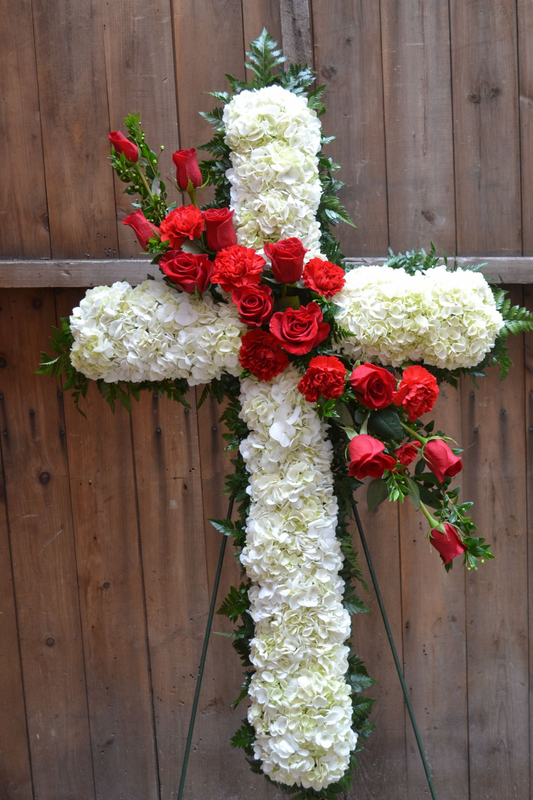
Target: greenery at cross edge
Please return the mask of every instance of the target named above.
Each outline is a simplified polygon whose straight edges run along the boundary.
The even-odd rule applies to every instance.
[[[408,422],[402,407],[371,411],[362,405],[349,386],[339,400],[318,400],[318,414],[329,421],[328,436],[334,448],[332,468],[339,507],[337,534],[345,560],[341,575],[345,582],[344,606],[353,614],[368,610],[353,586],[358,584],[365,588],[348,524],[352,514],[353,493],[363,484],[347,474],[346,447],[355,430],[367,431],[383,441],[391,452],[405,440],[407,427],[411,438],[438,436],[447,439],[441,431],[433,432],[433,423]],[[230,185],[225,173],[230,167],[230,149],[224,140],[223,107],[237,92],[276,84],[304,97],[320,117],[326,111],[322,101],[324,86],[312,88],[316,78],[310,67],[297,65],[283,66],[285,60],[272,37],[265,30],[252,44],[246,65],[252,74],[248,82],[227,75],[231,91],[211,93],[222,105],[202,115],[215,127],[213,138],[201,147],[213,157],[200,163],[204,184],[214,187],[214,201],[204,208],[230,206]],[[475,536],[475,527],[468,513],[472,503],[459,501],[460,487],[450,488],[451,478],[441,484],[420,458],[412,475],[405,467],[370,482],[367,491],[367,504],[372,511],[387,499],[403,502],[407,496],[436,525],[445,520],[459,529],[467,548],[464,558],[467,569],[476,569],[478,562],[493,557],[483,538]],[[226,407],[221,419],[226,423],[227,448],[235,453],[234,472],[226,477],[226,492],[235,496],[239,511],[236,520],[211,520],[216,530],[233,538],[237,557],[245,542],[245,524],[249,509],[248,476],[238,445],[249,432],[239,416],[239,379],[227,375],[205,387],[199,402],[199,407],[210,393]],[[159,156],[148,147],[138,114],[125,118],[130,140],[139,147],[139,160],[133,165],[121,154],[113,153],[110,162],[126,186],[125,193],[140,198],[132,204],[157,226],[179,201],[170,202],[159,169]],[[457,386],[460,375],[469,375],[474,382],[485,375],[485,367],[498,364],[503,380],[511,365],[506,346],[508,335],[533,329],[533,315],[519,306],[512,306],[503,289],[491,287],[505,324],[492,350],[480,365],[470,369],[444,370],[424,365],[439,381]],[[352,223],[336,194],[344,184],[334,176],[340,167],[321,150],[318,156],[322,196],[317,214],[321,229],[321,250],[331,262],[342,264],[343,255],[332,231],[339,222]],[[254,625],[249,614],[248,591],[250,584],[243,571],[240,586],[231,588],[219,611],[239,626],[230,636],[244,666],[243,688],[233,707],[245,698],[253,670],[249,654]],[[42,352],[39,373],[64,378],[63,390],[71,390],[78,409],[92,381],[74,369],[69,357],[73,339],[67,319],[62,319],[51,340],[52,356]],[[137,401],[142,390],[158,393],[185,404],[186,380],[140,383],[108,383],[99,379],[97,387],[114,412],[117,402],[130,411],[132,398]],[[374,701],[362,693],[373,683],[359,657],[351,654],[347,680],[352,690],[353,724],[361,743],[368,738],[373,726],[367,719]],[[424,250],[395,255],[391,250],[387,264],[412,274],[432,268],[440,263],[433,244],[427,254]],[[341,781],[319,792],[276,784],[280,790],[295,795],[294,800],[317,798],[331,800],[349,789],[352,771],[351,767]],[[337,305],[313,293],[312,300],[319,303],[332,334],[317,350],[318,354],[331,352],[331,343],[349,336],[336,322]],[[231,740],[233,745],[244,749],[253,771],[261,772],[261,764],[253,758],[254,729],[246,720]],[[149,246],[156,264],[165,246],[153,239]],[[312,354],[290,359],[303,373]],[[291,285],[287,292],[299,300],[305,290]],[[349,372],[355,366],[339,354]],[[336,138],[322,136],[323,147]],[[214,286],[210,290],[216,300],[222,299]],[[355,265],[345,264],[346,271]]]

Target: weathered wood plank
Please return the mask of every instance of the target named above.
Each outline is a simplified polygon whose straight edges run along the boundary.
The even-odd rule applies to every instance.
[[[528,499],[533,496],[533,361],[533,338],[530,332],[525,338],[525,416],[524,425],[526,441],[526,463],[527,493]],[[529,632],[529,686],[530,698],[533,684],[533,592],[530,583],[528,589]],[[527,509],[528,553],[528,571],[529,575],[533,574],[533,547],[532,543],[533,527],[533,509],[528,501]],[[527,286],[524,290],[524,304],[533,312],[533,289]],[[533,763],[533,738],[530,734],[530,759],[529,763],[530,777],[530,786],[533,785],[532,767]],[[533,730],[533,707],[530,702],[529,731]]]
[[[401,531],[402,601],[403,612],[405,672],[411,698],[432,773],[436,792],[440,800],[452,800],[469,797],[468,760],[466,632],[465,574],[460,558],[450,574],[445,572],[439,554],[430,548],[427,541],[428,524],[421,512],[417,512],[408,499],[400,509]],[[436,431],[440,428],[461,443],[461,399],[457,391],[443,384],[435,410],[427,417],[436,419]],[[407,751],[408,781],[408,799],[427,797],[427,782],[410,722],[407,717],[408,744]]]
[[[452,76],[456,189],[457,249],[458,254],[519,255],[522,251],[521,224],[520,150],[518,116],[516,10],[515,0],[451,0]]]
[[[468,702],[471,800],[500,800],[512,793],[518,798],[529,796],[529,742],[526,733],[529,723],[528,692],[528,660],[526,472],[526,453],[524,431],[524,350],[522,338],[515,338],[510,344],[510,354],[515,364],[507,381],[501,384],[497,370],[493,370],[476,391],[465,382],[462,393],[464,465],[464,498],[474,501],[474,518],[480,534],[490,540],[497,560],[484,564],[477,573],[467,577],[467,630]],[[514,303],[522,303],[522,290],[512,292]]]
[[[247,51],[251,42],[266,28],[270,35],[282,46],[282,37],[280,13],[280,6],[278,2],[271,2],[271,0],[248,0],[243,5],[244,47]]]
[[[379,4],[369,0],[356,0],[356,2],[339,4],[317,3],[313,4],[313,22],[316,69],[320,80],[325,79],[327,83],[325,100],[328,112],[323,122],[327,135],[336,135],[336,140],[327,147],[327,153],[343,167],[337,175],[347,184],[340,191],[340,196],[357,228],[342,224],[336,229],[345,253],[366,256],[376,253],[385,254],[389,243],[388,231],[385,146],[384,135],[382,70]]]
[[[521,162],[522,222],[523,254],[533,254],[533,182],[531,178],[533,174],[533,28],[533,4],[527,0],[517,0],[517,19],[519,70],[519,108],[520,112]]]
[[[354,775],[353,784],[347,798],[354,800],[364,797],[368,800],[379,800],[389,795],[393,786],[395,800],[408,800],[406,776],[406,736],[404,702],[393,659],[368,571],[365,566],[365,578],[370,588],[368,595],[361,589],[363,599],[371,609],[371,614],[362,614],[354,616],[352,638],[354,649],[365,662],[370,674],[378,683],[365,693],[377,699],[370,718],[377,726],[361,754],[357,758],[359,769]],[[364,487],[359,493],[359,509],[371,555],[400,659],[403,653],[399,526],[397,507],[387,503],[374,512],[367,512]],[[357,531],[354,535],[354,544],[359,553],[359,561],[364,565],[364,556]]]
[[[88,698],[97,800],[119,797],[159,800],[159,794],[145,616],[144,591],[138,529],[130,422],[129,415],[120,407],[112,415],[95,388],[83,403],[86,419],[77,412],[70,397],[65,402],[66,436],[68,448],[70,486],[73,506]],[[79,299],[79,292],[62,292],[58,298],[58,314],[66,316]]]
[[[3,292],[0,316],[0,338],[5,366],[0,372],[2,445],[6,484],[18,621],[35,797],[41,800],[94,800],[94,791],[76,569],[76,562],[62,403],[55,382],[35,375],[36,356],[46,344],[51,325],[56,324],[53,291]],[[12,335],[23,320],[25,335]]]
[[[95,0],[58,0],[52,4],[44,0],[34,0],[33,8],[42,127],[52,253],[56,257],[108,257],[117,255],[117,238],[113,178],[107,158],[109,154],[109,121],[106,91],[101,4]]]
[[[399,3],[394,0],[385,0],[381,5],[384,99],[387,158],[387,189],[390,245],[395,251],[428,245],[432,240],[438,249],[450,253],[456,250],[454,184],[453,137],[450,70],[449,4],[433,0],[405,0]]]
[[[283,51],[290,63],[303,64],[313,64],[313,54],[309,0],[279,0]]]
[[[4,83],[1,94],[0,129],[0,157],[2,165],[2,179],[0,183],[0,253],[4,256],[37,257],[50,255],[50,239],[48,229],[47,204],[41,134],[39,103],[31,0],[22,0],[17,4],[6,2],[1,5],[2,24],[0,28],[0,70]]]

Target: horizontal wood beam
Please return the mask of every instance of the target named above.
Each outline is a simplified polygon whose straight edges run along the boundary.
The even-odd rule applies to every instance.
[[[46,259],[30,261],[9,260],[0,261],[0,287],[7,288],[40,287],[91,287],[97,285],[108,284],[124,279],[135,285],[145,280],[148,274],[157,278],[161,277],[156,266],[151,264],[149,258],[140,259],[84,260],[50,260]],[[482,273],[500,283],[533,284],[533,257],[462,257],[457,259],[460,266],[485,262]],[[345,261],[363,265],[384,263],[385,257],[356,258],[351,256]]]

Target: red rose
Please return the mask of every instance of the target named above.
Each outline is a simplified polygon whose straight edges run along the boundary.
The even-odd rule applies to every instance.
[[[266,261],[253,250],[237,244],[224,249],[217,254],[214,264],[215,268],[211,279],[213,283],[218,283],[224,291],[231,292],[243,286],[260,284],[262,271]]]
[[[432,439],[427,442],[423,449],[423,455],[430,469],[441,483],[445,477],[452,477],[461,471],[463,466],[461,457],[454,455],[451,449],[445,441],[441,439]]]
[[[305,397],[308,402],[316,402],[321,394],[326,399],[340,397],[344,390],[344,384],[346,372],[346,368],[340,360],[333,356],[318,356],[311,359],[305,374],[300,381],[298,385],[298,389]]]
[[[116,152],[120,154],[124,153],[125,157],[131,162],[138,162],[139,151],[137,146],[123,135],[120,131],[112,131],[109,135],[109,140],[112,144]]]
[[[313,258],[306,265],[303,279],[306,286],[313,291],[327,298],[331,297],[339,292],[343,289],[345,282],[345,273],[342,267],[336,265],[331,262],[317,258]]]
[[[264,248],[264,252],[269,258],[271,262],[274,278],[281,283],[293,283],[299,280],[302,274],[305,253],[307,252],[298,238],[292,237],[278,242],[277,244],[265,243]]]
[[[366,363],[355,368],[350,378],[350,382],[358,400],[365,406],[372,409],[381,409],[390,405],[396,388],[396,381],[393,375],[383,367]]]
[[[289,363],[289,359],[287,355],[280,347],[276,339],[268,332],[259,329],[250,331],[242,337],[239,358],[241,365],[262,381],[269,381],[285,370]]]
[[[289,308],[282,312],[275,313],[270,320],[270,330],[284,349],[288,352],[297,355],[302,355],[308,353],[316,346],[327,338],[330,328],[329,324],[322,322],[323,316],[320,307],[315,303],[310,303],[306,306],[302,306],[298,309]]]
[[[124,219],[122,224],[130,226],[134,231],[138,242],[142,249],[146,251],[148,248],[148,242],[150,238],[156,238],[159,234],[159,228],[148,220],[144,215],[142,211],[140,210],[130,214]]]
[[[213,269],[213,264],[205,254],[193,254],[178,250],[170,250],[159,259],[159,266],[165,275],[183,291],[193,295],[196,288],[201,294],[205,291],[210,281],[210,277]]]
[[[395,450],[394,454],[402,466],[408,466],[417,458],[419,449],[421,445],[418,441],[410,441],[405,443]]]
[[[249,326],[256,327],[260,327],[270,318],[273,308],[273,303],[272,290],[267,286],[261,285],[259,286],[244,286],[235,290],[232,295],[232,299],[238,309],[241,321]]]
[[[201,186],[203,182],[201,172],[197,162],[195,149],[185,149],[174,152],[171,159],[176,167],[176,180],[179,187],[182,191],[186,191],[190,180],[195,188]]]
[[[360,434],[351,440],[348,447],[348,453],[350,461],[349,470],[349,475],[354,476],[360,480],[368,476],[375,478],[381,478],[387,469],[392,470],[396,464],[396,459],[393,457],[384,453],[385,445],[378,440],[367,434]]]
[[[457,530],[450,523],[444,523],[446,534],[436,529],[432,529],[430,536],[430,542],[439,553],[444,564],[448,564],[456,557],[462,554],[468,549],[458,534]]]
[[[237,240],[236,233],[232,218],[234,213],[233,209],[225,208],[220,209],[209,209],[203,212],[203,216],[206,228],[206,235],[207,245],[211,250],[218,251],[237,244]]]
[[[413,422],[423,414],[431,410],[437,398],[439,391],[436,378],[422,366],[410,366],[404,370],[400,384],[393,397],[393,402],[397,405],[401,405],[408,413],[409,421]]]
[[[193,205],[181,206],[172,211],[165,217],[161,223],[160,228],[161,237],[162,241],[169,241],[172,249],[179,249],[187,238],[191,240],[199,238],[205,226],[200,209]]]

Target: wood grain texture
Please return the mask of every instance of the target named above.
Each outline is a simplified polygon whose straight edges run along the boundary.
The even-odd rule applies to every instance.
[[[357,758],[359,769],[354,775],[353,784],[347,798],[354,800],[364,797],[368,800],[380,800],[388,795],[394,786],[394,800],[408,800],[406,764],[406,721],[403,698],[390,648],[368,571],[364,566],[365,579],[370,587],[369,593],[361,592],[363,598],[371,610],[371,614],[359,614],[352,618],[352,640],[355,651],[361,656],[376,684],[365,693],[376,698],[371,717],[376,727],[363,751]],[[374,512],[367,512],[364,488],[358,493],[359,509],[366,537],[400,660],[403,661],[403,636],[398,508],[387,503]],[[362,566],[365,562],[359,536],[354,533],[354,544]]]
[[[6,484],[20,644],[25,691],[28,736],[30,744],[35,797],[44,800],[94,800],[94,793],[84,663],[76,572],[76,562],[62,403],[55,382],[35,375],[36,353],[46,345],[51,325],[55,323],[54,295],[51,290],[3,292],[0,316],[0,337],[4,367],[0,372],[2,447]],[[26,319],[25,336],[13,336],[13,331],[21,319]],[[20,717],[14,724],[20,726]]]
[[[50,255],[50,239],[48,231],[47,205],[41,131],[31,0],[22,0],[18,3],[2,2],[0,9],[2,23],[0,30],[0,97],[0,157],[2,165],[2,179],[0,183],[0,255],[9,256],[42,257]]]
[[[339,195],[357,228],[342,224],[336,229],[346,255],[367,256],[374,254],[387,254],[388,237],[386,170],[379,4],[369,0],[357,0],[353,3],[333,3],[319,2],[313,4],[313,20],[315,61],[319,81],[326,80],[325,101],[328,111],[324,119],[324,128],[327,135],[336,135],[336,140],[327,147],[327,154],[342,165],[338,177],[346,183]]]
[[[533,50],[532,46],[533,38],[533,5],[527,0],[517,0],[518,63],[519,85],[519,101],[520,121],[521,161],[522,223],[523,254],[533,254],[533,183],[529,178],[533,173]]]
[[[270,35],[282,46],[282,37],[280,11],[280,7],[279,2],[271,2],[271,0],[246,0],[242,5],[245,50],[248,50],[251,42],[266,28]]]
[[[471,800],[494,800],[529,797],[529,741],[525,733],[529,724],[528,691],[528,622],[527,605],[528,587],[526,497],[526,456],[524,430],[524,357],[523,340],[518,338],[511,342],[510,351],[514,364],[510,378],[503,385],[494,369],[476,392],[466,384],[462,392],[464,467],[463,487],[464,497],[474,501],[475,519],[481,535],[490,541],[497,560],[485,564],[467,579],[467,630],[468,702]],[[522,303],[522,290],[512,293],[514,303]]]
[[[52,4],[44,0],[33,0],[33,10],[41,113],[52,253],[54,257],[74,256],[111,257],[117,255],[117,240],[113,178],[109,163],[109,125],[103,41],[103,31],[99,0],[58,0]]]
[[[526,459],[527,493],[528,500],[527,507],[528,562],[528,574],[532,575],[533,565],[533,547],[531,543],[533,534],[533,509],[529,500],[532,496],[533,486],[533,335],[529,332],[525,338],[525,414],[524,427],[526,443]],[[531,696],[533,684],[532,676],[533,672],[533,593],[530,583],[528,589],[528,608],[529,618],[528,622],[529,644],[529,691]],[[524,304],[533,312],[533,292],[531,286],[524,289]],[[533,738],[530,734],[530,753],[529,768],[530,790],[533,785],[533,774],[532,770],[533,758]],[[530,732],[533,725],[533,707],[530,702],[529,715]]]
[[[457,250],[458,254],[517,255],[522,252],[520,182],[520,150],[518,116],[517,50],[516,37],[516,0],[471,0],[467,3],[451,0],[452,73],[457,227]]]
[[[384,98],[387,156],[387,188],[390,246],[396,251],[428,246],[432,240],[438,249],[448,253],[456,252],[452,113],[451,100],[449,14],[448,4],[435,0],[405,0],[399,3],[394,0],[384,0],[381,4]]]
[[[310,6],[309,0],[279,0],[283,51],[290,63],[301,64],[313,64],[313,59]]]
[[[77,412],[69,397],[65,405],[66,435],[68,446],[70,487],[73,506],[88,698],[97,800],[107,800],[111,797],[158,800],[159,792],[145,614],[145,605],[134,478],[130,417],[121,407],[113,415],[94,387],[84,403],[86,419]],[[79,299],[79,292],[64,292],[58,296],[58,314],[66,316]]]

